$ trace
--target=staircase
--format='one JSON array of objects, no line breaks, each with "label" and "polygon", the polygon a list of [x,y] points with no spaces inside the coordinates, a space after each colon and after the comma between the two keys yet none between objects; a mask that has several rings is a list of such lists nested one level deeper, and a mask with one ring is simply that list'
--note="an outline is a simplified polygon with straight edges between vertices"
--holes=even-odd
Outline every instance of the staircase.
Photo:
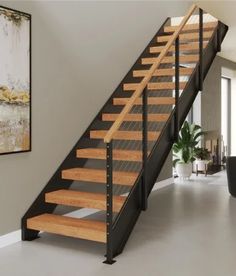
[{"label": "staircase", "polygon": [[[63,162],[31,206],[22,219],[22,240],[35,240],[41,231],[104,243],[106,247],[106,258],[105,263],[112,264],[115,256],[121,253],[141,211],[147,209],[147,200],[160,171],[171,149],[173,142],[177,139],[179,128],[184,121],[199,91],[202,91],[203,81],[217,53],[229,27],[193,5],[185,16],[178,20],[169,18],[164,23],[133,66]],[[78,218],[67,214],[56,214],[59,206],[71,206],[79,209],[84,208],[93,209],[93,217]]]}]

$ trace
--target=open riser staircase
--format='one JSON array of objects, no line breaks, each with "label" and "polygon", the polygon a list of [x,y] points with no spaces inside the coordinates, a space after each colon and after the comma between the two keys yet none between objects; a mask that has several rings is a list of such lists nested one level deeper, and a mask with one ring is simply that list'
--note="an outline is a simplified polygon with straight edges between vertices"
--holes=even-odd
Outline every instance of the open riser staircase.
[{"label": "open riser staircase", "polygon": [[[121,253],[141,211],[147,208],[149,195],[173,144],[177,139],[179,129],[186,117],[199,91],[202,91],[203,81],[215,57],[228,30],[227,26],[194,5],[183,18],[168,18],[161,27],[93,121],[65,159],[26,213],[22,219],[22,240],[35,240],[41,231],[99,242],[106,244],[106,263],[110,264],[114,262],[113,257]],[[56,214],[59,206],[68,206],[93,209],[93,220],[89,217],[81,218],[64,214]]]}]

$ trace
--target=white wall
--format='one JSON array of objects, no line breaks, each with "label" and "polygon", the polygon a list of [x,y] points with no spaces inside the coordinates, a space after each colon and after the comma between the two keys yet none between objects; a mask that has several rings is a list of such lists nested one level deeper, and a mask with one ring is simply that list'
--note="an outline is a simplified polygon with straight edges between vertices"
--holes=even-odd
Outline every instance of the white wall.
[{"label": "white wall", "polygon": [[222,73],[221,71],[222,76],[229,78],[231,81],[231,122],[231,139],[230,137],[231,143],[231,155],[232,155],[236,156],[236,142],[235,144],[236,138],[236,128],[235,124],[236,120],[236,108],[235,110],[236,102],[236,70],[231,69],[224,67],[222,67]]},{"label": "white wall", "polygon": [[4,156],[0,156],[0,235],[18,229],[21,217],[49,179],[109,96],[163,22],[167,16],[182,16],[190,6],[189,2],[92,2],[21,1],[1,1],[1,5],[9,6],[32,14],[32,125],[33,129],[32,152],[28,153]]},{"label": "white wall", "polygon": [[236,88],[234,74],[236,70],[236,63],[228,60],[221,57],[217,56],[212,64],[207,76],[204,82],[204,87],[201,99],[202,112],[201,117],[203,129],[205,131],[216,131],[220,136],[221,132],[221,78],[222,74],[229,77],[229,72],[232,78],[233,77],[231,106],[232,116],[231,132],[233,135],[231,138],[231,143],[232,155],[236,155],[235,148],[235,136],[236,128],[235,123],[236,115],[235,110],[236,96],[235,98]]},{"label": "white wall", "polygon": [[203,92],[199,92],[193,104],[193,122],[196,124],[201,125],[201,93]]},{"label": "white wall", "polygon": [[235,125],[236,119],[236,84],[236,71],[234,71],[234,75],[231,84],[231,155],[236,156],[236,123]]}]

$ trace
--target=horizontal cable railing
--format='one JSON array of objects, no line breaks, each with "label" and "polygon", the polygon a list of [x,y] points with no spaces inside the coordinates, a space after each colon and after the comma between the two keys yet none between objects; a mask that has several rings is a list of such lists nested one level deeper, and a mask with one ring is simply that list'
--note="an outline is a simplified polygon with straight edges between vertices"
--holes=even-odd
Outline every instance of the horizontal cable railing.
[{"label": "horizontal cable railing", "polygon": [[148,71],[148,73],[143,79],[140,83],[138,87],[134,92],[127,103],[124,107],[122,111],[114,122],[110,129],[109,129],[104,138],[104,143],[109,143],[112,139],[124,120],[126,116],[134,105],[136,100],[140,97],[143,91],[152,77],[155,71],[159,66],[160,65],[162,60],[166,55],[178,36],[193,13],[197,7],[198,6],[194,4],[182,20],[180,24],[173,34],[169,41],[168,41],[166,45],[160,53],[156,60]]}]

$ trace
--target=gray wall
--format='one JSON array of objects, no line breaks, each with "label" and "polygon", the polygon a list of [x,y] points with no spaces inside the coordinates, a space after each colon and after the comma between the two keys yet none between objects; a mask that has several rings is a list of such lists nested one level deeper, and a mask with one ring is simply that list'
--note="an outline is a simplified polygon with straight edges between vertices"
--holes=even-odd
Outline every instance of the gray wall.
[{"label": "gray wall", "polygon": [[[75,143],[143,49],[163,22],[167,16],[182,16],[191,4],[187,2],[78,2],[18,1],[1,1],[0,4],[24,11],[32,14],[32,66],[32,123],[33,129],[32,152],[5,156],[0,156],[0,235],[19,229],[21,217],[52,175],[60,163]],[[169,177],[169,170],[165,175]]]},{"label": "gray wall", "polygon": [[204,87],[203,92],[201,97],[202,115],[201,119],[202,121],[202,127],[204,131],[216,131],[220,136],[221,132],[221,73],[222,67],[234,70],[236,70],[236,63],[230,61],[221,57],[217,56],[214,61],[212,65],[204,82]]}]

